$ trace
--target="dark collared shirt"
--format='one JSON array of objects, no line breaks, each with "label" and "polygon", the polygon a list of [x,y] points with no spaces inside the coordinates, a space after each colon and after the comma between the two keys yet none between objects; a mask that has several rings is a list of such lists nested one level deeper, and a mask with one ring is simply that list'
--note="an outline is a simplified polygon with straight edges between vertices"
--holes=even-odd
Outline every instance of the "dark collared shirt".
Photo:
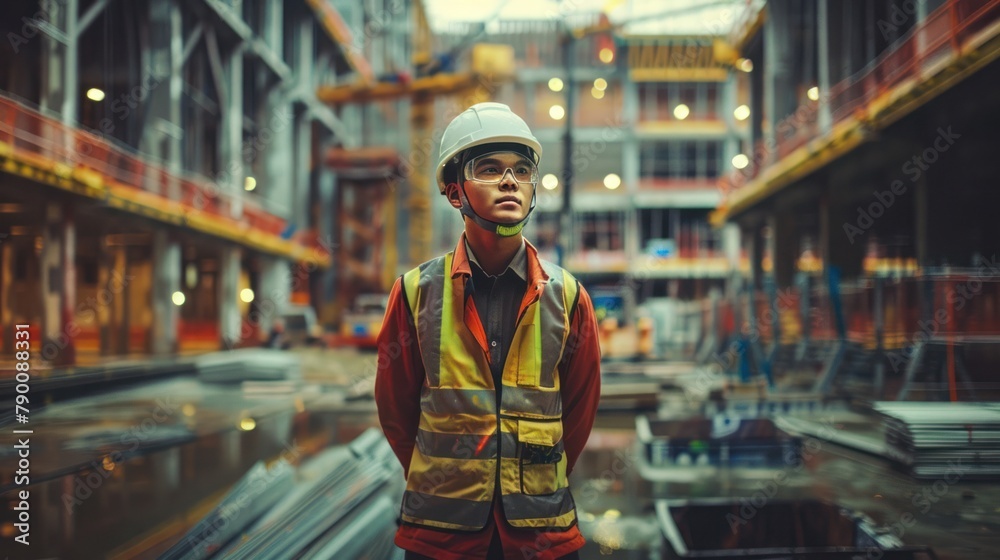
[{"label": "dark collared shirt", "polygon": [[482,322],[490,349],[490,367],[496,389],[500,392],[503,367],[508,351],[511,346],[521,301],[527,288],[526,250],[523,241],[521,246],[511,260],[504,272],[496,276],[490,275],[483,270],[470,246],[466,243],[472,274],[470,283],[474,304]]}]

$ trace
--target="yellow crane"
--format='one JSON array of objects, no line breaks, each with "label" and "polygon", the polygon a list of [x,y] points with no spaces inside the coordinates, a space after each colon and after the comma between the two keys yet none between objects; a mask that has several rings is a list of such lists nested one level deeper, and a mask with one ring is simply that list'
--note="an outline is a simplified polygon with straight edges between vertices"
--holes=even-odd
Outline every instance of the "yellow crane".
[{"label": "yellow crane", "polygon": [[[390,82],[376,82],[360,81],[349,85],[322,87],[317,90],[317,98],[328,105],[339,105],[411,98],[411,126],[410,151],[403,166],[411,193],[407,202],[410,224],[409,247],[409,259],[411,266],[431,258],[431,203],[435,194],[431,182],[433,150],[434,101],[438,96],[458,95],[465,106],[488,100],[496,85],[512,78],[514,70],[514,49],[509,45],[477,44],[471,47],[469,69],[458,73],[441,72],[409,79],[400,79]],[[418,0],[414,6],[414,67],[432,70],[435,62],[432,50],[432,37],[422,2]],[[395,254],[386,261],[395,263]],[[395,247],[388,247],[387,251],[395,251]],[[388,207],[395,211],[391,203]]]}]

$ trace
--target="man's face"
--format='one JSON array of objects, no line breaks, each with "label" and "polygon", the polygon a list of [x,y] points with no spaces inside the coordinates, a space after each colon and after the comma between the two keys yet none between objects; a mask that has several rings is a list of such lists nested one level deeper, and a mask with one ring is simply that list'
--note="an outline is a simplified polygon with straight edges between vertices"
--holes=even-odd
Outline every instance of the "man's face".
[{"label": "man's face", "polygon": [[[472,159],[463,170],[465,193],[472,208],[480,216],[491,221],[505,223],[520,222],[528,214],[535,186],[531,181],[537,181],[537,173],[534,163],[526,156],[513,152],[495,152]],[[456,206],[457,192],[454,198],[449,194],[453,206],[460,207],[460,202]]]}]

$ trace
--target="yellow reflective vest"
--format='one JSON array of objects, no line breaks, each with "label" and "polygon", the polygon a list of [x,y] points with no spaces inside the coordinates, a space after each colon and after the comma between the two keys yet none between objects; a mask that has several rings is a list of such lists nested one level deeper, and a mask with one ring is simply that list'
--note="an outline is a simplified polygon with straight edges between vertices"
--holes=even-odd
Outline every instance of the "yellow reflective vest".
[{"label": "yellow reflective vest", "polygon": [[454,251],[416,267],[403,276],[404,293],[415,323],[419,348],[426,374],[421,393],[419,428],[410,464],[400,517],[404,523],[461,531],[476,531],[487,524],[498,483],[505,517],[512,527],[563,530],[576,524],[575,505],[567,484],[567,459],[562,443],[563,427],[558,366],[566,347],[571,315],[579,294],[579,282],[561,267],[529,257],[529,284],[518,315],[514,336],[503,367],[500,400],[494,385],[485,333],[471,297],[465,291],[468,275],[453,271]]}]

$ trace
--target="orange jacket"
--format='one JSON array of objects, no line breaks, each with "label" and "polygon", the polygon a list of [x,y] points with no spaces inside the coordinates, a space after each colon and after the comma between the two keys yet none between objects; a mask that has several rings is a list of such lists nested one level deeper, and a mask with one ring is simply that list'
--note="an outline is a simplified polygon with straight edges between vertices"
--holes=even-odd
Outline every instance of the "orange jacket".
[{"label": "orange jacket", "polygon": [[[407,473],[416,438],[420,411],[420,394],[424,379],[424,367],[421,361],[413,319],[402,295],[401,279],[397,279],[391,291],[384,321],[378,336],[378,362],[375,386],[375,396],[381,426],[394,452]],[[507,558],[544,560],[557,558],[581,548],[585,541],[576,526],[561,532],[514,529],[508,525],[498,504],[494,502],[494,522],[475,533],[446,532],[423,527],[401,525],[394,542],[402,548],[441,560],[463,560],[471,558],[484,558],[494,531],[499,530]],[[563,407],[564,445],[567,456],[567,473],[571,472],[589,436],[596,414],[600,393],[600,352],[597,325],[592,302],[583,286],[572,321],[566,355],[558,366]],[[457,272],[471,274],[463,234],[456,247],[453,268]],[[540,270],[536,249],[527,242],[528,276],[538,275]],[[466,325],[481,339],[486,340],[481,321]],[[534,286],[536,278],[530,277],[526,286]]]}]

